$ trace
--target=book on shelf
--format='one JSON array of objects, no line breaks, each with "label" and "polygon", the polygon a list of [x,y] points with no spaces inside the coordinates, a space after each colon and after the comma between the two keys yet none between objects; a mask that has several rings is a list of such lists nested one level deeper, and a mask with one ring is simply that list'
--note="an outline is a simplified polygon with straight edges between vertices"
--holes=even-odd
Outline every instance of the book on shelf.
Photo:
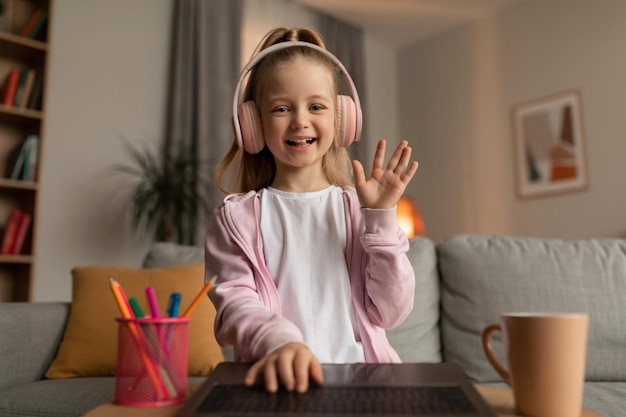
[{"label": "book on shelf", "polygon": [[20,77],[20,69],[16,68],[10,70],[6,78],[4,85],[3,100],[3,104],[6,106],[12,106],[14,101],[17,90]]},{"label": "book on shelf", "polygon": [[30,95],[26,104],[27,109],[40,110],[42,107],[43,82],[43,74],[39,72],[36,72],[35,77]]},{"label": "book on shelf", "polygon": [[48,19],[48,14],[47,10],[43,10],[41,17],[37,21],[32,29],[27,36],[31,39],[35,39],[45,41],[45,30],[47,25]]},{"label": "book on shelf", "polygon": [[0,2],[4,7],[4,25],[1,30],[19,36],[23,29],[33,17],[39,8],[43,8],[47,10],[47,6],[43,6],[48,3],[47,1],[31,0],[0,0]]},{"label": "book on shelf", "polygon": [[23,165],[24,152],[25,141],[23,141],[14,146],[14,147],[9,154],[6,165],[5,177],[9,179],[17,179],[20,171]]},{"label": "book on shelf", "polygon": [[47,25],[48,18],[48,14],[47,10],[43,10],[43,11],[40,17],[37,21],[32,29],[28,34],[28,38],[32,39],[45,40],[45,35],[42,35],[45,33],[45,29]]},{"label": "book on shelf", "polygon": [[0,249],[0,253],[4,255],[17,255],[21,254],[32,220],[32,216],[18,209],[12,209],[9,214],[6,222],[2,244]]},{"label": "book on shelf", "polygon": [[14,180],[34,181],[36,177],[39,146],[39,137],[35,134],[30,134],[10,152],[5,173],[5,177]]},{"label": "book on shelf", "polygon": [[[27,69],[27,74],[21,99],[19,104],[19,108],[23,110],[26,109],[32,92],[35,79],[36,73],[34,69]],[[16,103],[15,106],[18,107],[18,103]]]},{"label": "book on shelf", "polygon": [[39,146],[39,136],[32,134],[27,137],[26,143],[26,147],[23,166],[21,179],[24,181],[29,181],[34,182],[36,177],[37,166]]},{"label": "book on shelf", "polygon": [[22,251],[31,223],[33,217],[29,214],[21,211],[20,220],[17,229],[11,254],[20,255]]},{"label": "book on shelf", "polygon": [[15,246],[15,242],[17,235],[22,213],[21,211],[16,209],[12,209],[9,214],[6,222],[5,227],[2,245],[0,249],[0,253],[5,255],[12,254]]},{"label": "book on shelf", "polygon": [[29,35],[29,34],[33,29],[35,25],[41,18],[43,11],[43,9],[37,9],[33,14],[26,24],[22,29],[20,33],[21,36],[26,37]]},{"label": "book on shelf", "polygon": [[20,73],[18,85],[12,105],[15,107],[19,107],[23,96],[24,90],[26,84],[26,80],[28,77],[28,68],[22,67],[19,71]]},{"label": "book on shelf", "polygon": [[22,29],[20,33],[21,36],[26,37],[33,39],[37,38],[40,33],[41,33],[47,22],[48,16],[47,10],[41,8],[36,10],[26,24]]}]

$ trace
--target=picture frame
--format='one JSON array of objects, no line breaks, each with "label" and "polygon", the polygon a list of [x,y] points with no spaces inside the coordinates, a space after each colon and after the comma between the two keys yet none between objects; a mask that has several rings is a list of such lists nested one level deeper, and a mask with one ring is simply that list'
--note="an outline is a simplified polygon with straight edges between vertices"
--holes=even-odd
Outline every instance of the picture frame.
[{"label": "picture frame", "polygon": [[540,197],[555,194],[574,192],[585,190],[588,186],[588,179],[581,93],[578,89],[572,89],[514,105],[512,113],[517,196],[522,199]]}]

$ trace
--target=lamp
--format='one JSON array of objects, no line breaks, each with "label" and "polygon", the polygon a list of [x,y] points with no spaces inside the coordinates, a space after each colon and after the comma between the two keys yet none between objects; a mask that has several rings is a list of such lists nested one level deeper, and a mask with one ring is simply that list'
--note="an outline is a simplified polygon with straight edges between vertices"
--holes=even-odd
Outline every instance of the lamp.
[{"label": "lamp", "polygon": [[409,238],[416,236],[425,236],[425,226],[421,215],[416,205],[410,197],[406,196],[402,196],[398,202],[396,210],[396,218],[400,227]]}]

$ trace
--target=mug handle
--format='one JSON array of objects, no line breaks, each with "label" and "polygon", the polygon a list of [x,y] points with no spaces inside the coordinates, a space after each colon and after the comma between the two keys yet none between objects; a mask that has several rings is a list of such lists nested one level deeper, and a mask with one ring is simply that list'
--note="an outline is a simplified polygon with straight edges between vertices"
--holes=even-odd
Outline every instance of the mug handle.
[{"label": "mug handle", "polygon": [[509,386],[511,385],[510,380],[510,374],[508,370],[504,367],[498,359],[493,349],[491,341],[493,333],[496,331],[502,331],[500,323],[493,323],[488,326],[483,330],[482,337],[482,341],[483,349],[486,355],[488,360],[492,366],[496,371]]}]

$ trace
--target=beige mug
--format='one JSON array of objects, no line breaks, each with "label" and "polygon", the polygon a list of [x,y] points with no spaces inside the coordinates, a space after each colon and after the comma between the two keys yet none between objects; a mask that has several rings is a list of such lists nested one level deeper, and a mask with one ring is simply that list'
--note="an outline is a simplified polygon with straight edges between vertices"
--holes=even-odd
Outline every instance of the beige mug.
[{"label": "beige mug", "polygon": [[[588,314],[555,314],[509,313],[501,315],[500,322],[489,325],[483,330],[482,339],[483,348],[490,363],[507,384],[512,388],[517,410],[522,414],[533,417],[581,417],[588,328]],[[499,361],[493,350],[491,340],[495,331],[502,333],[508,369]]]}]

